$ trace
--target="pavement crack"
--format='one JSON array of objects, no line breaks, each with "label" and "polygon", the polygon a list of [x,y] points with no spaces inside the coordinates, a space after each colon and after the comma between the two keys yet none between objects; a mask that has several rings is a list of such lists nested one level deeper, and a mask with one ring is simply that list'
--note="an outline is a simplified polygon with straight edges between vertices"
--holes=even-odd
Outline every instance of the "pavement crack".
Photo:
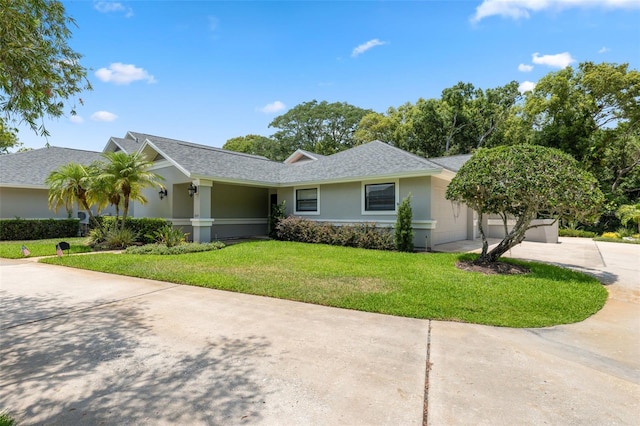
[{"label": "pavement crack", "polygon": [[424,394],[423,411],[423,415],[422,426],[427,426],[428,422],[428,408],[429,386],[429,376],[432,364],[431,364],[430,360],[431,338],[432,322],[430,319],[428,322],[427,347],[426,360],[425,373]]},{"label": "pavement crack", "polygon": [[124,301],[133,299],[179,287],[179,283],[171,286],[151,291],[130,296],[109,301],[100,303],[86,307],[60,313],[12,325],[0,327],[0,330],[7,330],[46,321],[53,319],[91,310],[98,309]]}]

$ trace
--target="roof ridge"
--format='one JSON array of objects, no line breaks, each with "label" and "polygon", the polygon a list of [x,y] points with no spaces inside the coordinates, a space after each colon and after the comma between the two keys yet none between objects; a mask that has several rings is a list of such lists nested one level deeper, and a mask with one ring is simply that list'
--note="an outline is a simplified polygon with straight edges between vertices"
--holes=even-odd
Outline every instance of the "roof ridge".
[{"label": "roof ridge", "polygon": [[40,151],[53,148],[58,149],[83,152],[100,154],[101,152],[100,151],[96,151],[84,149],[72,148],[68,147],[64,147],[49,145],[51,146],[46,146],[39,148],[31,149],[23,151],[19,151],[17,152],[4,154],[3,156],[13,155],[20,154],[26,154],[32,152]]}]

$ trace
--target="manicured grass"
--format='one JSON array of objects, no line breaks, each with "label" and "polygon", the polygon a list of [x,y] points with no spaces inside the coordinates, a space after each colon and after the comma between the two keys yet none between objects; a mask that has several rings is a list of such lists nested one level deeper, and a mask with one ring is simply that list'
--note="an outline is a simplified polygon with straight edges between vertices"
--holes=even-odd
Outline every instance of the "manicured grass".
[{"label": "manicured grass", "polygon": [[519,262],[531,268],[531,274],[515,276],[486,275],[458,270],[454,265],[461,255],[444,253],[419,254],[391,252],[274,241],[262,241],[233,245],[217,251],[172,256],[104,254],[43,259],[48,263],[138,277],[293,300],[338,307],[393,315],[514,327],[539,327],[581,321],[601,309],[607,299],[607,292],[597,280],[586,275],[550,265]]},{"label": "manicured grass", "polygon": [[[36,240],[18,241],[0,241],[0,258],[5,258],[16,259],[24,257],[21,250],[22,245],[26,246],[30,252],[29,257],[52,256],[56,256],[56,246],[59,242],[64,241],[70,244],[69,254],[82,253],[92,251],[91,247],[85,245],[86,238],[59,238],[57,239]],[[67,255],[67,249],[63,253]]]}]

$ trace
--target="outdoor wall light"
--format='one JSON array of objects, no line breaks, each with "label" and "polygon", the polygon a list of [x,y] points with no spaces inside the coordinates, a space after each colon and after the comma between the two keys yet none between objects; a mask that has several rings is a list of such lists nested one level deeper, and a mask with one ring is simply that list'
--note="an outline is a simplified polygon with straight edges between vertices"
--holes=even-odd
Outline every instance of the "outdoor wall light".
[{"label": "outdoor wall light", "polygon": [[188,188],[189,196],[192,197],[193,197],[193,195],[197,193],[197,186],[196,186],[192,183],[191,183]]},{"label": "outdoor wall light", "polygon": [[162,188],[162,186],[159,192],[158,192],[160,200],[162,200],[166,197],[168,196],[168,192],[166,188]]}]

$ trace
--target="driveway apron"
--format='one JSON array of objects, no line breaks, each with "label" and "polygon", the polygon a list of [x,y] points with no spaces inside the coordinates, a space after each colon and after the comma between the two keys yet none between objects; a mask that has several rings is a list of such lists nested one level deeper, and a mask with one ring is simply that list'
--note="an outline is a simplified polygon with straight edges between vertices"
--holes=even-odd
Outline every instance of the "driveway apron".
[{"label": "driveway apron", "polygon": [[418,424],[422,423],[428,326],[426,321],[337,309],[282,300],[151,281],[21,261],[0,261],[0,276],[2,304],[0,409],[7,409],[21,425],[36,424],[189,424],[262,424],[271,425],[294,424]]}]

